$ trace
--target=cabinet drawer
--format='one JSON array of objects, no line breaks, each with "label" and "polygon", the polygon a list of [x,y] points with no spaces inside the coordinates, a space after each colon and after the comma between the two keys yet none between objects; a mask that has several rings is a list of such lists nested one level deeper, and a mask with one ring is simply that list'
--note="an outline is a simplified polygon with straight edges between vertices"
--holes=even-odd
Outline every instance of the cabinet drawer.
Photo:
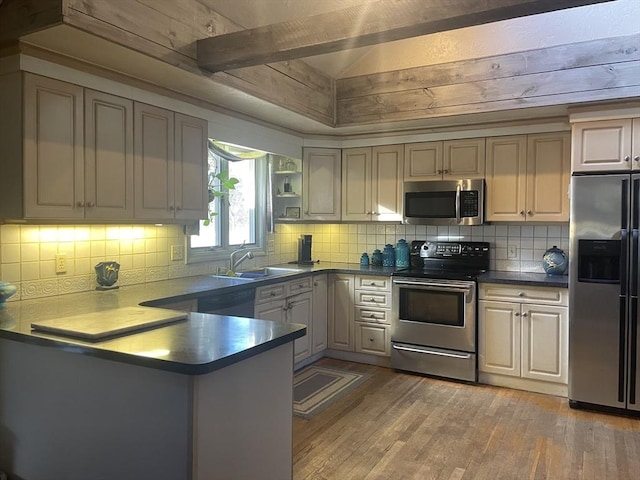
[{"label": "cabinet drawer", "polygon": [[385,325],[375,325],[355,322],[355,352],[386,356],[390,356],[390,342],[389,327]]},{"label": "cabinet drawer", "polygon": [[389,316],[391,311],[386,309],[379,309],[363,307],[356,307],[355,312],[355,320],[360,322],[375,323],[389,324],[390,320]]},{"label": "cabinet drawer", "polygon": [[382,276],[356,276],[356,280],[355,289],[360,290],[391,291],[391,278]]},{"label": "cabinet drawer", "polygon": [[298,278],[300,279],[293,280],[286,283],[286,291],[287,296],[306,292],[311,291],[312,287],[312,277],[310,274],[309,276]]},{"label": "cabinet drawer", "polygon": [[568,293],[567,289],[560,288],[523,286],[482,283],[479,286],[479,299],[484,300],[515,301],[522,303],[530,303],[568,306]]},{"label": "cabinet drawer", "polygon": [[256,304],[284,298],[286,297],[286,283],[280,283],[278,284],[264,286],[256,288],[256,293],[255,302]]},{"label": "cabinet drawer", "polygon": [[387,292],[381,292],[361,291],[355,290],[355,305],[372,306],[384,308],[391,308],[391,293]]}]

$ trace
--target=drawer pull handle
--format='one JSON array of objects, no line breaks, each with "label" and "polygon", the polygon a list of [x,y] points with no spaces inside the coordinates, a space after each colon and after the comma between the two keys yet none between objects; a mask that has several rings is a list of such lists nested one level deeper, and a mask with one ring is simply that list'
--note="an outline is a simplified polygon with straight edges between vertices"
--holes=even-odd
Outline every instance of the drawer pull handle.
[{"label": "drawer pull handle", "polygon": [[519,292],[518,295],[520,297],[524,297],[525,295],[525,293],[523,292]]},{"label": "drawer pull handle", "polygon": [[374,338],[372,337],[370,337],[369,340],[370,342],[374,342]]},{"label": "drawer pull handle", "polygon": [[276,296],[276,292],[272,291],[270,292],[270,296]]}]

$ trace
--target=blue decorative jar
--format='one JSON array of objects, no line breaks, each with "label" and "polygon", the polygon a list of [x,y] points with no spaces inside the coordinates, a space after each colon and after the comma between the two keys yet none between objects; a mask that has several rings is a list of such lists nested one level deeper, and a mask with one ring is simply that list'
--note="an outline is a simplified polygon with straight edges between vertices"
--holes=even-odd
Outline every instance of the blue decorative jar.
[{"label": "blue decorative jar", "polygon": [[395,248],[390,244],[388,244],[384,247],[382,255],[383,255],[382,265],[386,267],[391,267],[395,266]]},{"label": "blue decorative jar", "polygon": [[543,267],[547,275],[563,275],[567,269],[568,265],[568,258],[564,251],[554,246],[544,253],[542,259]]},{"label": "blue decorative jar", "polygon": [[5,308],[5,301],[16,293],[17,287],[9,283],[0,281],[0,308]]},{"label": "blue decorative jar", "polygon": [[396,253],[395,266],[403,268],[409,267],[410,258],[410,254],[409,247],[405,239],[401,239],[397,242],[396,249]]},{"label": "blue decorative jar", "polygon": [[360,266],[364,267],[368,267],[369,265],[369,257],[367,253],[362,253],[360,260]]},{"label": "blue decorative jar", "polygon": [[374,266],[382,266],[383,262],[383,255],[380,249],[375,249],[372,254],[371,264]]}]

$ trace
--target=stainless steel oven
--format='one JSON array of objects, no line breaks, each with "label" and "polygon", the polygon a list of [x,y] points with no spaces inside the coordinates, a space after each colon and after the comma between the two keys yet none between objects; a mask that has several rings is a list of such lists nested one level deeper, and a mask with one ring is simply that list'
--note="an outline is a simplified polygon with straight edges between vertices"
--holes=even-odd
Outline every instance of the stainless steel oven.
[{"label": "stainless steel oven", "polygon": [[488,268],[489,248],[485,242],[412,242],[412,270],[393,276],[393,308],[391,337],[392,341],[391,364],[394,368],[473,382],[477,381],[477,284],[475,278],[478,272]]}]

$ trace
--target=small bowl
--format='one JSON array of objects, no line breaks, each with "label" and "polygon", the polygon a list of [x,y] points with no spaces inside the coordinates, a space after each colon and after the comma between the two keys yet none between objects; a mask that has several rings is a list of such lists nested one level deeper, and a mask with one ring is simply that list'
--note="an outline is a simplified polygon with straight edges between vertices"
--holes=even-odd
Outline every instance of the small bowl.
[{"label": "small bowl", "polygon": [[0,309],[4,306],[5,301],[16,293],[17,289],[16,286],[6,282],[0,282]]}]

